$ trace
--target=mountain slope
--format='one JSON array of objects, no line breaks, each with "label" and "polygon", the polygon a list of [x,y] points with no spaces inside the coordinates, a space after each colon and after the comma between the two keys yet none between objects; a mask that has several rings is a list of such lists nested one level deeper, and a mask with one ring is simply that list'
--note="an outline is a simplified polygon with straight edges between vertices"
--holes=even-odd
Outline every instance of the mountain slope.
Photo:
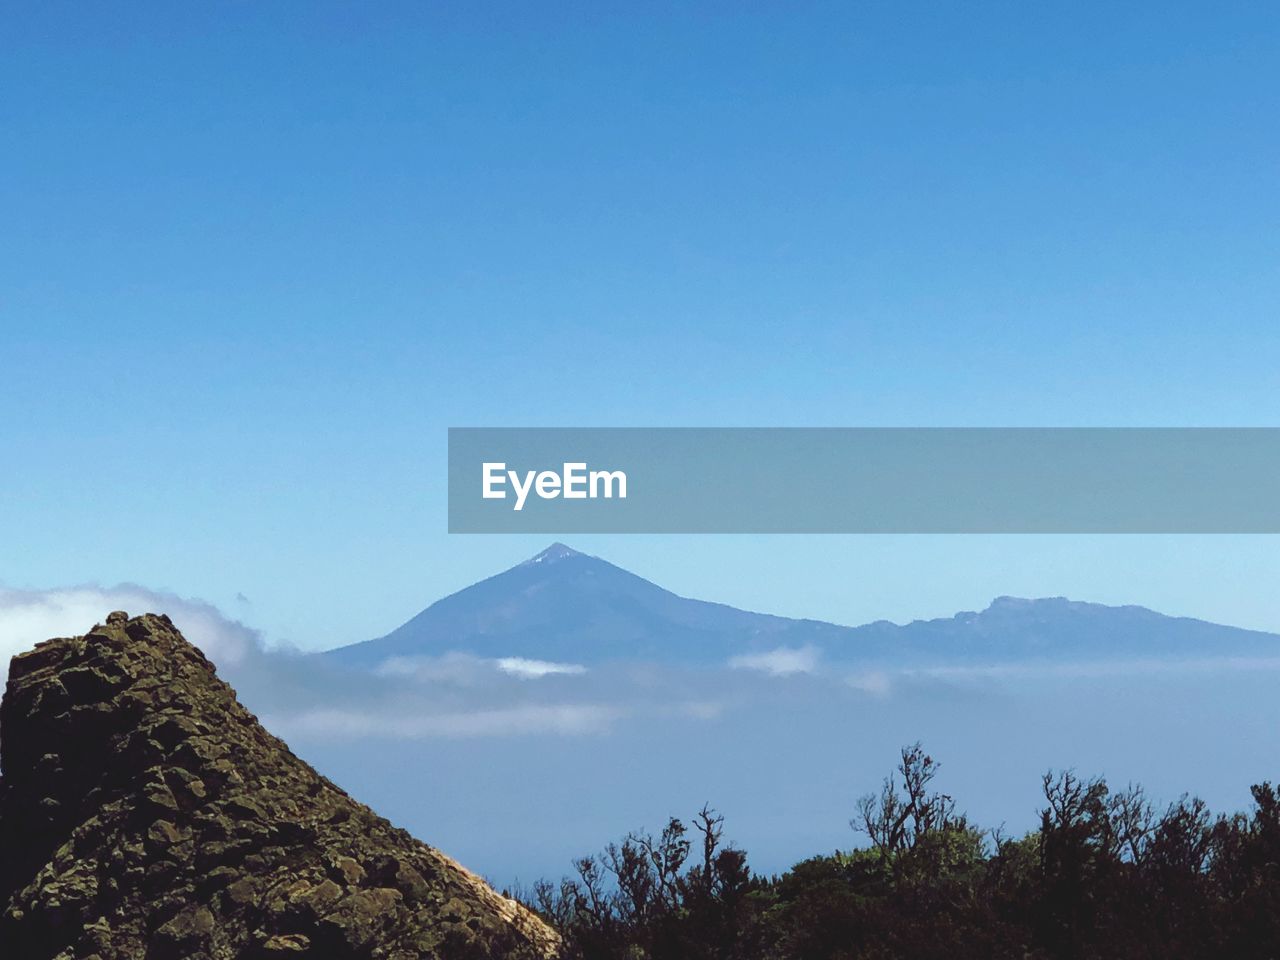
[{"label": "mountain slope", "polygon": [[1071,661],[1117,658],[1138,659],[1268,656],[1280,656],[1280,635],[1232,627],[1189,618],[1168,616],[1139,606],[1113,606],[1069,600],[1061,597],[1033,599],[998,597],[982,612],[965,611],[949,617],[898,625],[883,621],[854,628],[848,637],[852,648],[877,658],[958,662],[997,662],[1030,660]]},{"label": "mountain slope", "polygon": [[316,773],[257,723],[198,650],[185,641],[166,617],[115,614],[83,637],[51,640],[13,659],[0,719],[0,953],[7,957],[187,960],[260,957],[395,958],[546,955],[556,936],[529,912],[497,894],[449,858],[395,828]]},{"label": "mountain slope", "polygon": [[782,648],[813,647],[833,660],[901,664],[994,662],[1032,659],[1060,661],[1094,658],[1280,656],[1280,636],[1161,614],[1136,606],[1113,607],[1058,598],[1033,599],[997,598],[986,610],[901,625],[883,621],[854,627],[747,612],[729,606],[681,597],[625,570],[557,543],[528,561],[438,601],[385,637],[333,650],[322,656],[336,664],[373,668],[391,658],[433,656],[456,650],[487,658],[515,657],[582,664],[629,659],[691,664],[720,664],[736,656]]},{"label": "mountain slope", "polygon": [[835,639],[846,627],[746,612],[721,604],[684,598],[611,564],[556,543],[526,562],[440,600],[383,638],[330,651],[326,656],[339,663],[373,666],[391,657],[431,655],[459,649],[485,657],[512,657],[590,663],[606,659],[672,659],[680,661],[713,662],[741,651]]}]

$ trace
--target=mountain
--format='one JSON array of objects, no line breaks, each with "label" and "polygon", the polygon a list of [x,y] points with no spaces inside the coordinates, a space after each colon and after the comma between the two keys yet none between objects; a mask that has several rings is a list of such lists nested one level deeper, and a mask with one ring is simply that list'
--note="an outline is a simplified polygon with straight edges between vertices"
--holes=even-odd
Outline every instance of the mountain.
[{"label": "mountain", "polygon": [[321,655],[336,664],[373,668],[391,658],[433,656],[459,651],[486,658],[519,658],[589,665],[611,660],[640,660],[707,665],[782,648],[813,648],[833,660],[906,665],[1098,658],[1273,656],[1280,654],[1280,636],[1162,614],[1137,606],[1108,606],[1059,598],[997,598],[985,610],[901,625],[882,621],[854,627],[754,613],[721,604],[684,598],[607,562],[556,543],[529,560],[434,603],[406,623],[381,638],[340,648]]},{"label": "mountain", "polygon": [[836,638],[843,628],[828,624],[750,613],[720,604],[684,598],[607,562],[556,543],[529,560],[441,600],[382,638],[332,651],[325,656],[339,663],[373,667],[391,657],[431,655],[459,649],[483,657],[512,657],[590,664],[607,659],[671,660],[709,662],[741,652]]},{"label": "mountain", "polygon": [[271,957],[387,958],[547,956],[557,937],[540,921],[441,853],[395,828],[311,769],[257,723],[198,650],[186,642],[166,616],[113,614],[83,637],[51,640],[13,659],[0,716],[0,949],[5,957],[188,960]]},{"label": "mountain", "polygon": [[858,649],[886,659],[897,658],[981,662],[1036,660],[1072,661],[1114,658],[1149,659],[1280,656],[1280,635],[1222,625],[1191,618],[1168,616],[1136,605],[1114,606],[1070,600],[1062,597],[1031,599],[1001,596],[980,612],[965,611],[948,618],[915,621],[901,626],[883,620],[852,629],[851,642]]}]

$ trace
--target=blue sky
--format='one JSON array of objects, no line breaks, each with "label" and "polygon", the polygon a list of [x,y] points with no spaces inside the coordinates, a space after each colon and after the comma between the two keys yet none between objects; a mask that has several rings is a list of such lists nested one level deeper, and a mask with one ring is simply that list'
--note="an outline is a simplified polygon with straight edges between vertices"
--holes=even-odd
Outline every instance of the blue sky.
[{"label": "blue sky", "polygon": [[[1275,425],[1280,350],[1277,169],[1280,12],[1261,4],[1024,5],[1020,4],[571,5],[250,3],[86,5],[9,5],[2,14],[0,200],[0,584],[26,589],[127,581],[207,600],[279,640],[325,647],[385,632],[433,599],[538,551],[546,539],[446,536],[443,473],[446,427],[466,425]],[[684,592],[760,609],[850,622],[948,614],[1004,594],[1066,594],[1280,630],[1280,551],[1272,538],[802,538],[590,537],[572,543]]]}]

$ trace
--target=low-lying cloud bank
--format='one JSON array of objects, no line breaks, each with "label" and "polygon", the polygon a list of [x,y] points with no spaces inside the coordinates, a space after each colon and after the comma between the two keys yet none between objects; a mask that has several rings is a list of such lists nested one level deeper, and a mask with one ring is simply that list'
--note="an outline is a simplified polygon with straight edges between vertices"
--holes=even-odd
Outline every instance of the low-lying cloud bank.
[{"label": "low-lying cloud bank", "polygon": [[480,684],[496,672],[509,676],[529,680],[558,676],[577,676],[587,673],[587,668],[579,664],[546,661],[521,657],[483,658],[460,652],[451,652],[436,656],[396,656],[383,661],[373,672],[380,677],[413,679],[422,682],[443,682],[461,686]]},{"label": "low-lying cloud bank", "polygon": [[782,647],[769,651],[732,657],[728,662],[729,668],[759,671],[774,676],[786,676],[796,674],[812,674],[818,670],[821,657],[818,649],[810,645],[796,648]]},{"label": "low-lying cloud bank", "polygon": [[569,703],[528,703],[513,706],[449,711],[380,710],[371,707],[332,709],[319,708],[298,713],[263,717],[269,727],[285,736],[298,735],[328,739],[378,738],[383,739],[422,739],[551,734],[576,736],[607,733],[614,722],[623,716],[625,711],[617,706]]},{"label": "low-lying cloud bank", "polygon": [[81,635],[114,610],[124,610],[133,615],[149,612],[168,614],[185,636],[216,663],[235,667],[261,649],[261,638],[258,632],[226,616],[211,604],[131,584],[112,587],[90,585],[44,590],[21,590],[0,588],[0,680],[7,676],[10,658],[49,638]]},{"label": "low-lying cloud bank", "polygon": [[[1073,662],[1014,661],[985,664],[859,663],[810,646],[785,647],[736,655],[715,669],[695,669],[660,663],[605,662],[590,666],[518,657],[481,657],[458,651],[386,660],[376,671],[352,670],[322,658],[268,647],[258,632],[202,601],[128,584],[115,587],[83,586],[40,591],[0,589],[0,681],[7,672],[9,657],[50,637],[82,634],[113,610],[167,613],[186,637],[202,649],[237,690],[243,702],[279,734],[315,745],[330,741],[599,736],[661,727],[714,738],[753,713],[787,717],[820,706],[836,717],[865,720],[902,702],[946,696],[953,702],[1025,694],[1029,687],[1061,686],[1132,677],[1149,678],[1280,671],[1280,657],[1116,660]],[[721,733],[708,726],[724,721]]]},{"label": "low-lying cloud bank", "polygon": [[[367,740],[417,740],[537,736],[590,737],[612,734],[621,723],[645,724],[656,721],[703,722],[719,719],[724,706],[713,700],[642,700],[633,696],[616,702],[529,700],[518,703],[456,702],[443,707],[424,697],[406,697],[394,703],[355,701],[336,707],[318,707],[262,716],[264,725],[287,739],[334,741]],[[601,695],[599,690],[582,691],[584,698]]]},{"label": "low-lying cloud bank", "polygon": [[186,638],[201,649],[237,691],[242,701],[280,735],[312,741],[409,740],[543,736],[597,736],[614,732],[620,724],[671,720],[690,723],[714,720],[723,711],[711,681],[692,689],[679,672],[655,665],[637,672],[607,668],[589,671],[583,665],[518,657],[484,658],[461,652],[390,659],[374,672],[339,669],[323,659],[287,650],[269,648],[258,631],[226,615],[207,602],[131,584],[108,587],[89,585],[42,590],[0,589],[0,684],[6,678],[10,658],[51,637],[82,635],[115,611],[167,614]]}]

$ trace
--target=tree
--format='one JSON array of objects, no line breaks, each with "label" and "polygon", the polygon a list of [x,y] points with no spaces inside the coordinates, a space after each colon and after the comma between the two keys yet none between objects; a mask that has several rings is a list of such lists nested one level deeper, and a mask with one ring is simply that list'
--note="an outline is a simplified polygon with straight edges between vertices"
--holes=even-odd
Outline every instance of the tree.
[{"label": "tree", "polygon": [[849,822],[852,827],[868,836],[874,848],[883,856],[890,856],[913,849],[923,836],[932,831],[940,831],[951,825],[955,817],[953,799],[948,795],[930,792],[929,786],[938,773],[939,765],[917,742],[902,749],[896,771],[884,780],[879,793],[866,794],[857,801],[857,816]]}]

